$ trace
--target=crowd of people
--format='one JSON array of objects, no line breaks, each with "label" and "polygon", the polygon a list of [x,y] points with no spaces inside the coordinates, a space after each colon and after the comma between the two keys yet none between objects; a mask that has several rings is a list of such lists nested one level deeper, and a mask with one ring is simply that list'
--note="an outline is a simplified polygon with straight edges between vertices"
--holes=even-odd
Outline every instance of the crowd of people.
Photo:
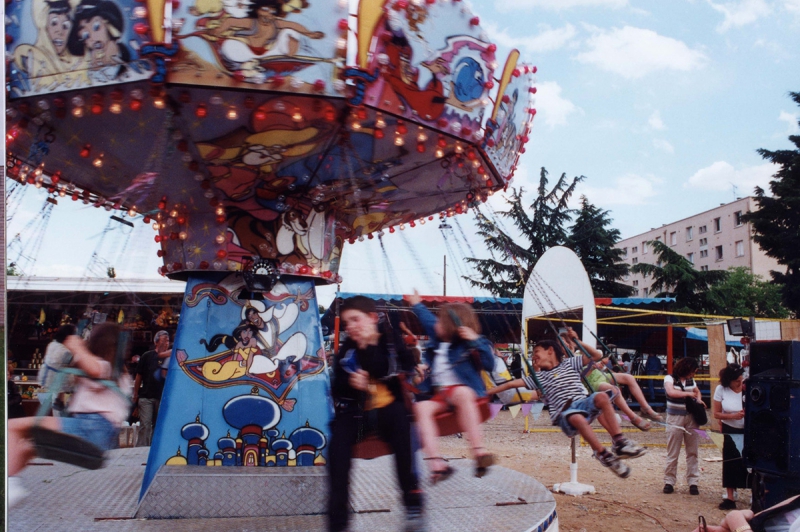
[{"label": "crowd of people", "polygon": [[[328,530],[346,531],[349,519],[349,477],[354,447],[369,434],[375,434],[391,448],[406,511],[406,531],[426,530],[425,499],[414,451],[422,449],[432,489],[455,473],[439,450],[439,419],[450,415],[470,444],[475,477],[484,477],[497,459],[484,445],[481,404],[490,396],[515,388],[530,390],[528,397],[547,403],[551,423],[569,437],[582,436],[592,448],[594,457],[617,476],[627,478],[632,471],[625,461],[643,456],[647,450],[623,435],[615,406],[639,429],[647,432],[655,422],[666,427],[667,447],[663,493],[674,493],[681,447],[686,455],[686,481],[691,495],[699,495],[698,422],[690,405],[693,400],[705,407],[695,376],[699,367],[694,357],[681,358],[664,378],[666,420],[651,407],[635,379],[625,371],[611,371],[605,354],[567,327],[554,338],[535,343],[528,372],[522,369],[522,359],[512,362],[511,378],[487,390],[481,373],[494,371],[496,352],[491,342],[481,334],[481,325],[470,305],[443,304],[437,317],[426,308],[416,292],[406,298],[429,340],[421,345],[405,324],[397,331],[378,312],[374,300],[360,295],[343,300],[339,311],[347,337],[331,361],[331,391],[335,412],[330,426]],[[142,445],[150,445],[171,350],[168,332],[160,331],[154,335],[154,347],[126,366],[117,363],[120,327],[109,322],[96,325],[85,342],[71,325],[59,328],[47,350],[39,381],[43,384],[39,398],[50,416],[9,418],[8,442],[9,508],[27,494],[17,476],[37,453],[32,434],[36,427],[84,439],[104,451],[117,446],[121,424],[137,414],[143,426]],[[743,388],[746,370],[735,363],[722,368],[710,406],[724,433],[722,485],[727,495],[718,508],[732,511],[717,527],[701,522],[696,531],[731,532],[762,530],[767,522],[775,530],[799,532],[800,503],[796,497],[765,516],[736,510],[736,490],[748,487],[748,476],[737,440],[744,432]],[[52,379],[64,367],[78,368],[84,373],[61,386]],[[596,419],[612,438],[611,448],[605,448],[591,425]],[[620,392],[621,384],[639,402],[641,416],[633,412]],[[15,407],[9,394],[9,417]],[[117,383],[111,386],[97,382],[103,379]],[[65,390],[72,392],[65,403]]]}]

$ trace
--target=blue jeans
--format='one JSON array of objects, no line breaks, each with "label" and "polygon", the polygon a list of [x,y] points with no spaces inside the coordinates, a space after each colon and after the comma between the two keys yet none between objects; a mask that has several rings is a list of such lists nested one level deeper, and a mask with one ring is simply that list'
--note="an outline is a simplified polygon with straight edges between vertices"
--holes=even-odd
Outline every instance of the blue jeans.
[{"label": "blue jeans", "polygon": [[572,415],[576,414],[585,416],[590,424],[599,416],[602,410],[595,405],[595,397],[600,394],[607,394],[611,400],[615,394],[611,389],[606,391],[594,393],[586,397],[573,401],[569,407],[562,411],[559,420],[559,426],[564,433],[570,437],[574,437],[579,434],[576,428],[569,423],[568,418]]},{"label": "blue jeans", "polygon": [[100,414],[94,413],[76,413],[66,417],[59,418],[61,425],[61,431],[65,433],[70,434],[90,442],[104,450],[114,449],[118,447],[119,439],[119,428],[106,418]]}]

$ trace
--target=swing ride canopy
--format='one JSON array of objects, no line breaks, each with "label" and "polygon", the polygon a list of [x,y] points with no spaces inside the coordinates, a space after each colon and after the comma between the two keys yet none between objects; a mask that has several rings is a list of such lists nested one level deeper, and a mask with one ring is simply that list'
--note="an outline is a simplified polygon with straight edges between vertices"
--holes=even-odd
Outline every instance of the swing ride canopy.
[{"label": "swing ride canopy", "polygon": [[47,189],[51,203],[65,197],[111,211],[119,222],[152,224],[163,261],[162,274],[180,278],[192,271],[236,271],[260,266],[277,272],[311,277],[320,282],[337,282],[342,245],[462,212],[508,184],[525,149],[532,121],[535,67],[521,64],[517,50],[500,59],[468,6],[457,0],[258,0],[237,4],[221,0],[145,0],[23,0],[7,4],[6,43],[8,67],[7,175],[20,184]]}]

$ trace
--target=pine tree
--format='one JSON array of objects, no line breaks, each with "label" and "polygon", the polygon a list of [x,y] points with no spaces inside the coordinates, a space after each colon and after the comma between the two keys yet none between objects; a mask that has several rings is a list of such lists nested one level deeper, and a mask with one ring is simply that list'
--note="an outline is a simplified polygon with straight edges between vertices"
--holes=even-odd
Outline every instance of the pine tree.
[{"label": "pine tree", "polygon": [[[774,281],[783,284],[782,296],[785,306],[796,315],[800,315],[800,135],[790,135],[789,139],[797,149],[791,150],[770,151],[765,149],[758,150],[762,157],[780,166],[769,186],[771,193],[769,197],[761,187],[756,187],[754,196],[760,209],[745,216],[745,220],[751,223],[754,231],[754,240],[769,256],[777,259],[778,263],[786,267],[786,272],[774,271],[770,272]],[[800,106],[800,92],[789,93],[795,102]]]},{"label": "pine tree", "polygon": [[617,282],[628,274],[629,266],[623,260],[623,250],[614,247],[620,238],[619,230],[609,227],[612,221],[608,212],[592,205],[586,197],[581,196],[581,208],[573,225],[566,243],[580,258],[586,270],[596,297],[629,297],[634,293],[634,289],[630,286]]},{"label": "pine tree", "polygon": [[[552,189],[548,190],[547,170],[542,167],[536,197],[527,210],[523,204],[524,189],[513,189],[506,201],[510,209],[496,213],[479,211],[477,218],[478,234],[482,237],[491,254],[491,259],[466,258],[467,262],[477,270],[476,277],[464,277],[472,286],[488,291],[497,297],[523,297],[526,283],[535,263],[549,247],[565,244],[567,237],[566,225],[575,211],[568,207],[568,202],[578,184],[585,176],[574,177],[571,181],[563,173]],[[527,247],[517,243],[504,227],[500,218],[510,220],[527,243]]]}]

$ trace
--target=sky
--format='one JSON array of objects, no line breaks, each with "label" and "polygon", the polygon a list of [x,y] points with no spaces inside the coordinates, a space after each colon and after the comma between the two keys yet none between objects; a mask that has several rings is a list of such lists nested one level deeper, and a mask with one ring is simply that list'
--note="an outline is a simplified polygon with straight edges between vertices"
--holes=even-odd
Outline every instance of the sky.
[{"label": "sky", "polygon": [[[669,0],[479,0],[471,5],[501,59],[514,47],[520,50],[523,61],[537,66],[536,116],[530,140],[512,185],[533,192],[543,166],[554,181],[562,174],[587,176],[572,201],[576,205],[581,195],[610,214],[623,239],[753,193],[754,186],[766,186],[776,169],[761,158],[756,149],[791,149],[788,134],[798,134],[799,110],[787,93],[800,91],[800,0]],[[99,255],[96,265],[113,264],[119,277],[158,277],[155,232],[141,223],[128,236],[129,228],[108,221],[109,213],[63,200],[52,211],[46,230],[37,230],[45,193],[26,186],[21,202],[12,196],[7,234],[10,242],[18,232],[28,254],[41,235],[35,262],[22,269],[33,275],[83,276],[94,252]],[[458,278],[471,273],[463,258],[470,256],[486,257],[487,253],[475,232],[472,213],[449,220],[452,229],[441,231],[436,221],[385,237],[383,246],[376,240],[344,246],[342,291],[443,294],[443,259],[447,255],[447,295],[483,295]],[[321,304],[330,302],[336,287],[321,287],[318,291]],[[494,211],[504,210],[503,194],[494,194],[488,205]],[[9,262],[19,255],[16,242],[8,251]],[[104,228],[113,228],[101,241]]]}]

